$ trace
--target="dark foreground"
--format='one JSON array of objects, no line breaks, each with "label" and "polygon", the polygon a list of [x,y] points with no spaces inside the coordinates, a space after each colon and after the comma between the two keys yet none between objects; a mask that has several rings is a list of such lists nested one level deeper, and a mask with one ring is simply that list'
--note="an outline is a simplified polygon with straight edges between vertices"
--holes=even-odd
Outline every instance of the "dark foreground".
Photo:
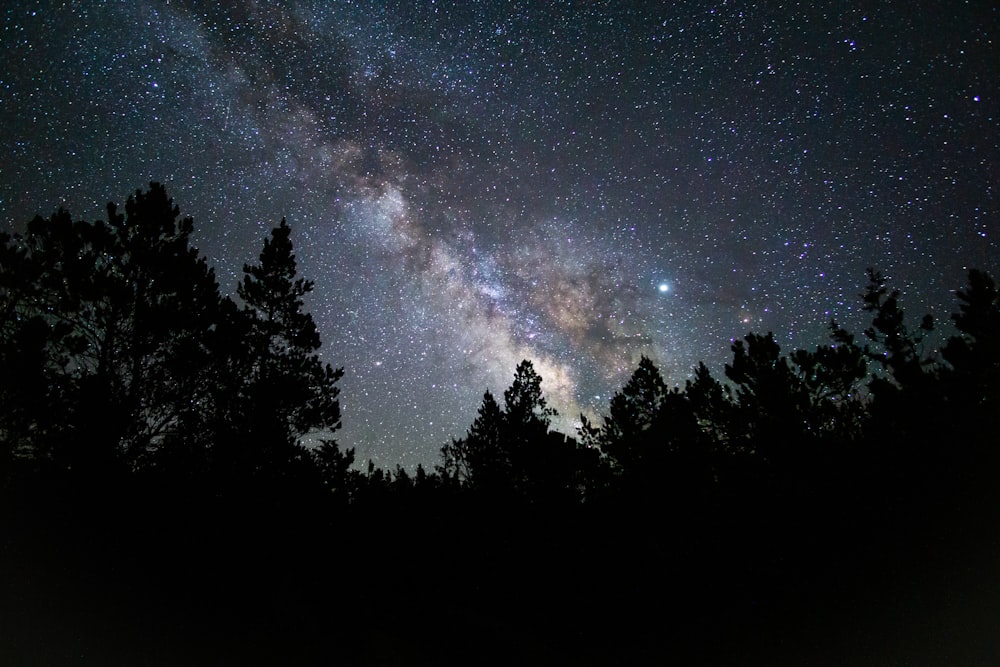
[{"label": "dark foreground", "polygon": [[748,495],[711,509],[680,506],[652,513],[624,500],[598,508],[504,508],[427,498],[313,513],[278,499],[231,499],[149,487],[89,489],[8,488],[0,547],[0,663],[15,665],[235,665],[258,664],[429,665],[452,664],[527,665],[685,664],[724,665],[991,665],[1000,657],[1000,550],[996,496],[973,486],[965,493],[868,502],[783,505],[776,494]]}]

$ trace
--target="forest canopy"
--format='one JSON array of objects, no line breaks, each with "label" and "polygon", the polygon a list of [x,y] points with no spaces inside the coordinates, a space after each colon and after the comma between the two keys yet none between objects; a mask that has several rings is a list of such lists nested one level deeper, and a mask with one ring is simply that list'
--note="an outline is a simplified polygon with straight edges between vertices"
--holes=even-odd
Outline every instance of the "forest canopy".
[{"label": "forest canopy", "polygon": [[[346,499],[367,482],[409,484],[406,470],[359,472],[352,467],[353,451],[341,451],[330,435],[341,425],[337,383],[343,372],[319,361],[320,333],[303,303],[314,283],[297,276],[290,226],[283,219],[265,240],[256,264],[247,264],[234,298],[223,294],[212,269],[190,242],[193,220],[182,216],[159,183],[128,198],[123,211],[109,203],[106,221],[75,221],[65,209],[29,222],[24,233],[0,237],[0,460],[9,475],[17,464],[84,474],[150,473],[192,476],[211,483],[305,479]],[[751,333],[732,344],[732,359],[720,380],[701,363],[683,387],[668,388],[654,361],[643,356],[628,382],[612,397],[606,414],[572,434],[553,433],[541,379],[528,359],[519,364],[501,403],[488,391],[467,434],[444,445],[435,471],[417,470],[419,479],[476,493],[580,502],[620,489],[682,488],[703,494],[749,472],[785,481],[823,474],[857,455],[893,458],[906,440],[940,442],[972,452],[996,433],[1000,359],[1000,298],[992,276],[972,269],[953,318],[955,332],[938,351],[925,351],[921,341],[935,324],[928,315],[914,328],[904,315],[899,295],[872,269],[861,302],[873,321],[860,340],[831,321],[829,343],[785,355],[772,334]],[[324,435],[320,447],[305,447],[304,435]]]}]

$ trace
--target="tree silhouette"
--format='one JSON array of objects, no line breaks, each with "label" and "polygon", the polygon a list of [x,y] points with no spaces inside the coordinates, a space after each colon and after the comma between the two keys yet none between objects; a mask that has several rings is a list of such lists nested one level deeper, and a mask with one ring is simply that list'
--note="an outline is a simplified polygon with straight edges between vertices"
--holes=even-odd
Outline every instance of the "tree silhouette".
[{"label": "tree silhouette", "polygon": [[649,433],[663,410],[668,391],[659,370],[649,358],[643,355],[638,366],[622,389],[614,394],[610,401],[609,415],[604,418],[599,446],[616,462],[619,467],[631,469],[644,464],[650,448]]},{"label": "tree silhouette", "polygon": [[[264,242],[258,264],[244,266],[245,276],[237,291],[242,303],[236,325],[242,344],[233,348],[232,365],[238,384],[230,398],[230,442],[235,451],[226,452],[233,461],[240,460],[252,475],[289,476],[291,469],[308,465],[313,458],[302,445],[301,438],[308,434],[333,432],[341,426],[337,384],[344,372],[322,362],[317,353],[321,341],[311,314],[304,311],[304,298],[313,288],[313,282],[296,277],[296,262],[290,237],[291,230],[284,218]],[[318,454],[326,472],[346,470],[332,451],[336,443],[327,437]]]},{"label": "tree silhouette", "polygon": [[37,342],[24,360],[35,359],[32,373],[23,367],[17,376],[22,382],[32,377],[49,388],[45,395],[32,398],[46,410],[59,410],[65,417],[57,435],[33,425],[22,433],[31,432],[36,455],[66,467],[122,465],[133,468],[147,466],[171,439],[203,425],[200,404],[208,390],[204,377],[211,356],[208,344],[219,296],[213,272],[190,244],[191,218],[178,219],[179,212],[160,185],[153,182],[147,192],[138,191],[128,199],[124,215],[109,203],[107,223],[73,222],[67,212],[61,210],[48,219],[34,218],[14,248],[7,247],[4,270],[5,333],[9,359],[29,352],[17,332],[32,329]]},{"label": "tree silhouette", "polygon": [[925,314],[915,332],[907,325],[905,314],[899,302],[900,291],[888,289],[880,272],[868,269],[869,283],[862,296],[865,311],[872,313],[872,324],[863,333],[870,343],[865,348],[866,356],[875,363],[868,384],[871,401],[866,438],[871,456],[886,480],[888,486],[898,488],[902,497],[926,492],[936,472],[944,472],[936,461],[938,445],[949,437],[953,420],[941,376],[941,366],[935,357],[924,353],[924,339],[934,326],[933,317]]},{"label": "tree silhouette", "polygon": [[557,411],[549,407],[542,393],[541,386],[542,379],[535,370],[531,360],[522,360],[515,369],[515,376],[511,385],[504,393],[506,413],[509,424],[520,430],[531,432],[547,432],[553,416],[557,416]]},{"label": "tree silhouette", "polygon": [[856,441],[861,437],[865,408],[861,385],[867,374],[867,358],[864,350],[856,344],[852,335],[831,322],[831,344],[819,346],[813,351],[799,349],[792,353],[791,358],[808,398],[807,412],[810,431],[818,436],[843,442]]},{"label": "tree silhouette", "polygon": [[30,221],[23,236],[0,238],[0,394],[5,408],[0,418],[3,460],[26,457],[78,472],[144,470],[203,476],[212,469],[290,475],[321,471],[343,477],[351,462],[329,438],[313,455],[298,442],[308,433],[331,434],[340,424],[337,382],[343,372],[321,363],[316,352],[320,344],[318,331],[302,300],[313,284],[297,277],[289,227],[284,219],[265,242],[258,264],[246,267],[246,277],[238,289],[241,305],[221,296],[213,271],[190,243],[193,221],[180,215],[162,186],[152,182],[148,191],[135,191],[121,213],[115,204],[109,204],[107,222],[74,222],[66,211]]},{"label": "tree silhouette", "polygon": [[456,439],[444,446],[441,453],[443,461],[440,471],[443,476],[455,479],[468,488],[490,493],[509,488],[514,484],[513,464],[506,443],[507,431],[506,416],[500,408],[491,392],[487,390],[484,395],[476,417],[463,439]]},{"label": "tree silhouette", "polygon": [[500,407],[490,390],[485,393],[476,418],[463,438],[455,439],[441,449],[442,463],[438,470],[445,480],[451,479],[463,486],[493,500],[561,502],[569,498],[578,500],[585,495],[593,473],[599,467],[599,453],[561,434],[550,432],[551,418],[558,413],[548,406],[541,389],[542,379],[529,360],[523,360],[516,368],[512,384],[504,393],[504,410]]},{"label": "tree silhouette", "polygon": [[510,463],[510,474],[513,487],[521,497],[532,502],[553,503],[574,502],[586,495],[592,472],[598,465],[598,451],[581,446],[575,439],[550,431],[551,419],[559,413],[553,408],[549,407],[541,389],[542,379],[530,360],[523,360],[516,366],[513,384],[505,391],[504,440]]},{"label": "tree silhouette", "polygon": [[[151,183],[148,192],[137,191],[126,203],[124,215],[118,214],[114,203],[108,206],[108,224],[116,239],[117,255],[111,257],[110,312],[119,317],[106,321],[105,328],[118,334],[120,349],[102,349],[118,371],[111,376],[112,399],[128,425],[123,428],[127,459],[137,462],[167,441],[191,440],[196,433],[204,441],[202,403],[208,400],[213,389],[208,376],[212,351],[208,343],[217,320],[220,295],[214,272],[188,241],[194,225],[190,216],[178,220],[179,211],[160,184]],[[99,367],[97,375],[103,381],[107,374]]]},{"label": "tree silhouette", "polygon": [[642,356],[637,367],[622,389],[616,392],[610,401],[608,415],[604,417],[601,428],[594,430],[586,421],[582,431],[586,441],[592,440],[611,461],[620,493],[636,495],[644,504],[663,504],[681,498],[689,500],[708,491],[715,476],[713,460],[718,452],[715,417],[699,417],[696,406],[686,392],[678,388],[668,389],[657,367],[648,357]]},{"label": "tree silhouette", "polygon": [[878,347],[868,355],[883,367],[889,374],[888,378],[879,377],[874,379],[871,385],[872,391],[876,393],[917,386],[925,379],[926,370],[934,361],[921,357],[921,346],[924,334],[933,330],[933,317],[925,314],[919,326],[920,333],[911,332],[905,323],[905,313],[899,305],[900,291],[888,289],[881,274],[873,269],[868,269],[869,282],[862,297],[864,310],[873,314],[872,325],[864,331],[864,335]]},{"label": "tree silhouette", "polygon": [[41,300],[37,283],[39,267],[29,256],[26,245],[6,234],[0,234],[0,364],[0,458],[0,472],[6,472],[13,461],[50,449],[50,442],[58,439],[62,430],[59,423],[49,419],[53,409],[61,408],[65,415],[63,396],[69,388],[66,366],[70,361],[64,354],[52,359],[48,352],[51,339],[63,336],[67,328],[64,324],[58,325],[59,332],[52,330],[58,324],[49,320],[38,306]]},{"label": "tree silhouette", "polygon": [[725,366],[725,375],[735,384],[735,398],[738,410],[737,417],[744,448],[757,453],[766,461],[784,458],[791,448],[800,447],[809,431],[807,421],[808,393],[786,357],[780,354],[780,348],[770,331],[767,335],[749,334],[741,341],[735,341],[732,346],[733,362]]},{"label": "tree silhouette", "polygon": [[342,503],[349,502],[353,497],[359,483],[360,472],[352,469],[355,459],[355,453],[353,447],[342,451],[336,441],[324,438],[316,448],[311,451],[320,475],[321,482],[329,493],[333,495],[334,499]]},{"label": "tree silhouette", "polygon": [[1000,292],[990,274],[973,269],[968,276],[968,285],[957,292],[959,311],[952,316],[960,335],[950,337],[942,350],[942,356],[950,366],[945,376],[955,424],[967,430],[969,436],[985,443],[987,438],[997,433],[1000,426]]},{"label": "tree silhouette", "polygon": [[700,429],[707,437],[711,447],[718,453],[725,452],[734,453],[737,446],[734,428],[734,406],[731,388],[713,377],[704,362],[699,362],[694,372],[694,378],[685,382],[685,393]]}]

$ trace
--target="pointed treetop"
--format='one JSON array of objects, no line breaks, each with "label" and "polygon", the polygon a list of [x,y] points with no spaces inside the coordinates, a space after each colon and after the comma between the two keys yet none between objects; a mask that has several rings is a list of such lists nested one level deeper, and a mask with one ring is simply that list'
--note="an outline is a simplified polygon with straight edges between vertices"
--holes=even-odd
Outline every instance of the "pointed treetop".
[{"label": "pointed treetop", "polygon": [[547,402],[542,394],[541,385],[542,379],[535,370],[531,361],[525,359],[520,362],[516,369],[513,383],[504,393],[506,411],[509,423],[522,424],[536,423],[543,426],[547,429],[550,423],[550,419],[558,414],[556,410],[547,406]]}]

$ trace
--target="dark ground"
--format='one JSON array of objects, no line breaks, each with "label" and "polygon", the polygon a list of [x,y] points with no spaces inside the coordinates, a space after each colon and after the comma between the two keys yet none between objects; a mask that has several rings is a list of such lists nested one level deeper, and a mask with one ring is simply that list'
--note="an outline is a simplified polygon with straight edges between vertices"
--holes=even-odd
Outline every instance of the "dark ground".
[{"label": "dark ground", "polygon": [[69,493],[43,496],[36,490],[8,494],[0,546],[0,663],[15,665],[230,665],[269,664],[422,665],[459,664],[512,665],[994,665],[1000,658],[1000,546],[996,509],[959,497],[950,506],[907,504],[907,511],[860,514],[851,509],[793,510],[768,501],[743,502],[740,513],[643,513],[608,507],[600,511],[502,511],[482,507],[408,504],[362,512],[357,509],[312,514],[260,506],[235,512],[223,501],[156,503],[133,491],[82,500]]}]

